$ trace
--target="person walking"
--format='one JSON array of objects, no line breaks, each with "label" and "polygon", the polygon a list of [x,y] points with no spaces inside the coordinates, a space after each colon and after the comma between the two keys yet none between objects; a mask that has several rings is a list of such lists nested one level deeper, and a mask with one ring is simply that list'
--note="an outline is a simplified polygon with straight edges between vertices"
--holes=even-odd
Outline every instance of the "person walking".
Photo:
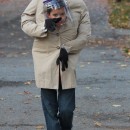
[{"label": "person walking", "polygon": [[79,58],[79,54],[88,42],[88,40],[91,35],[91,27],[89,15],[89,12],[86,5],[83,0],[32,0],[21,15],[21,27],[24,32],[28,35],[34,38],[32,50],[34,65],[35,76],[36,86],[41,89],[41,100],[46,122],[47,130],[71,130],[73,126],[73,118],[75,107],[75,98],[76,78],[76,67]]}]

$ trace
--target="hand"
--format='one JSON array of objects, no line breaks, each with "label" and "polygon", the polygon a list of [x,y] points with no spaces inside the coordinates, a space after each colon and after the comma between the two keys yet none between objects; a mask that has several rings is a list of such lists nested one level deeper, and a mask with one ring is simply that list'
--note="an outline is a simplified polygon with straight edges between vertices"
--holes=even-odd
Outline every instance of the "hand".
[{"label": "hand", "polygon": [[60,65],[60,61],[62,64],[62,71],[66,71],[64,70],[68,68],[68,54],[65,48],[61,48],[60,51],[59,57],[57,59],[56,64],[59,65]]},{"label": "hand", "polygon": [[54,18],[52,19],[46,19],[45,21],[45,25],[46,29],[52,32],[55,31],[56,27],[56,23],[57,23],[63,18]]}]

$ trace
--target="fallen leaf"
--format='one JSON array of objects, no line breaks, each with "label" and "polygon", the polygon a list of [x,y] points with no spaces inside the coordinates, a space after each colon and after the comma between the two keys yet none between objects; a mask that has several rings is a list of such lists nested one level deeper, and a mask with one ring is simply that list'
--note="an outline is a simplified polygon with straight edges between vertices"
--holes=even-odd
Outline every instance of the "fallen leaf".
[{"label": "fallen leaf", "polygon": [[40,98],[42,96],[39,95],[35,95],[35,98]]},{"label": "fallen leaf", "polygon": [[85,67],[85,65],[80,65],[81,68]]},{"label": "fallen leaf", "polygon": [[38,125],[37,127],[36,125],[36,130],[39,130],[44,129],[44,125]]},{"label": "fallen leaf", "polygon": [[23,93],[16,93],[19,95],[23,95]]},{"label": "fallen leaf", "polygon": [[23,84],[27,85],[30,85],[31,83],[32,82],[28,81]]},{"label": "fallen leaf", "polygon": [[111,105],[114,107],[121,107],[121,105],[113,104],[115,105]]},{"label": "fallen leaf", "polygon": [[101,127],[102,125],[103,124],[99,122],[95,122],[94,125],[97,127]]},{"label": "fallen leaf", "polygon": [[4,101],[6,99],[4,98],[0,98],[1,101]]},{"label": "fallen leaf", "polygon": [[85,88],[90,90],[90,87],[87,87]]},{"label": "fallen leaf", "polygon": [[21,53],[22,55],[26,55],[28,53]]},{"label": "fallen leaf", "polygon": [[104,64],[106,62],[104,61],[100,62]]},{"label": "fallen leaf", "polygon": [[118,62],[117,64],[120,65],[122,63]]},{"label": "fallen leaf", "polygon": [[99,52],[102,54],[106,54],[106,52]]},{"label": "fallen leaf", "polygon": [[24,39],[20,38],[17,40],[21,41]]},{"label": "fallen leaf", "polygon": [[10,33],[11,36],[14,36],[14,33]]},{"label": "fallen leaf", "polygon": [[31,104],[28,102],[24,102],[24,104]]},{"label": "fallen leaf", "polygon": [[127,67],[127,65],[126,64],[122,64],[121,67]]},{"label": "fallen leaf", "polygon": [[12,24],[12,27],[15,28],[16,28],[16,25]]},{"label": "fallen leaf", "polygon": [[24,94],[30,94],[32,93],[28,91],[24,91]]}]

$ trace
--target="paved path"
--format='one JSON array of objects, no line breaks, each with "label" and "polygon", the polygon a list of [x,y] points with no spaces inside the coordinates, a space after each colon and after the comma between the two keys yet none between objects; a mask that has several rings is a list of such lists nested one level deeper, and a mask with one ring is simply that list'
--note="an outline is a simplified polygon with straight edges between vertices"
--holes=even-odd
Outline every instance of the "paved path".
[{"label": "paved path", "polygon": [[[76,100],[77,104],[74,117],[74,126],[73,130],[80,130],[78,129],[87,130],[130,130],[130,102],[129,104],[130,96],[130,88],[129,90],[130,82],[130,60],[123,56],[120,50],[111,46],[100,46],[91,46],[84,49],[81,54],[80,61],[78,65],[77,72],[77,78],[78,86],[76,90]],[[4,24],[0,24],[0,28],[2,33],[0,33],[0,130],[35,130],[42,125],[45,125],[44,117],[42,111],[40,100],[40,90],[35,87],[32,57],[31,55],[32,39],[28,37],[21,31],[20,26],[19,17],[3,23]],[[91,3],[91,6],[94,6],[93,3]]]},{"label": "paved path", "polygon": [[[76,90],[76,101],[77,106],[75,111],[74,122],[74,126],[73,130],[80,130],[78,129],[87,130],[126,130],[130,128],[129,121],[130,123],[130,106],[129,102],[130,98],[130,91],[129,87],[130,83],[130,60],[126,60],[126,58],[122,56],[121,52],[116,48],[112,48],[105,46],[100,46],[96,47],[88,47],[82,51],[80,61],[78,65],[77,72],[77,78],[78,86]],[[0,130],[35,130],[37,126],[45,125],[44,117],[42,111],[40,100],[40,90],[35,87],[33,69],[32,59],[30,53],[22,56],[18,55],[13,56],[13,55],[1,57],[0,68],[1,68],[0,73],[0,118],[1,116],[0,125]]]}]

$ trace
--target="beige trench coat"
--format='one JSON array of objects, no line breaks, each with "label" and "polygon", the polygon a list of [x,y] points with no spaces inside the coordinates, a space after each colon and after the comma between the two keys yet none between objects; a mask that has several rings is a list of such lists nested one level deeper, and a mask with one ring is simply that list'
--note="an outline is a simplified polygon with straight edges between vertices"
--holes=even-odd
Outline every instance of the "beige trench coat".
[{"label": "beige trench coat", "polygon": [[76,86],[76,67],[78,60],[80,51],[84,48],[91,34],[90,22],[89,15],[87,8],[83,0],[68,0],[68,3],[72,17],[73,21],[72,21],[68,18],[65,24],[59,29],[57,29],[53,32],[47,32],[46,34],[46,30],[44,26],[45,18],[45,12],[46,10],[42,2],[44,0],[32,0],[23,13],[21,17],[21,26],[23,31],[27,34],[32,37],[34,37],[34,41],[32,51],[34,63],[35,78],[37,87],[39,88],[58,89],[59,73],[59,66],[56,65],[56,60],[59,55],[60,50],[59,47],[64,46],[67,50],[69,54],[68,69],[66,69],[63,73],[60,69],[61,76],[62,86],[63,89],[75,88]]}]

